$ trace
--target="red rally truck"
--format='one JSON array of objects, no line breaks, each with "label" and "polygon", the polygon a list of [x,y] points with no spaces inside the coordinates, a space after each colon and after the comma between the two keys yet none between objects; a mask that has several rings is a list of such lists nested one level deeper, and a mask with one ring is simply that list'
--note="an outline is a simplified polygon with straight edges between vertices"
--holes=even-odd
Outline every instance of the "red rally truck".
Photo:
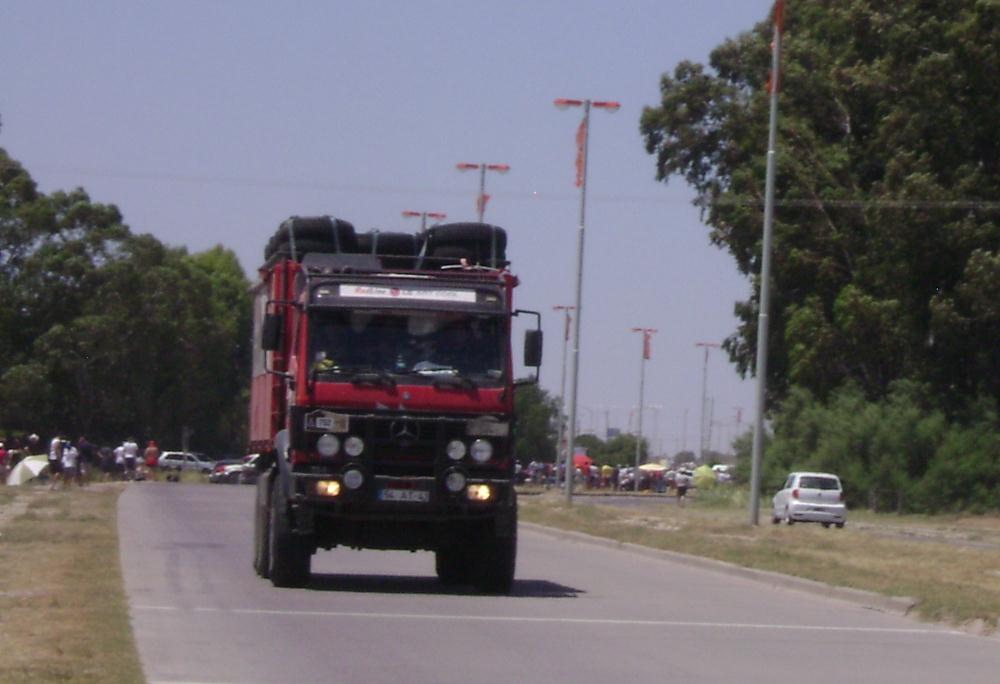
[{"label": "red rally truck", "polygon": [[507,269],[505,231],[481,222],[435,226],[415,235],[400,233],[356,233],[351,223],[331,217],[294,217],[284,222],[269,242],[254,294],[254,352],[250,416],[250,451],[259,453],[254,527],[254,569],[277,586],[301,586],[309,580],[312,554],[341,545],[354,548],[428,550],[435,552],[437,577],[445,584],[471,584],[485,592],[508,593],[514,579],[517,539],[517,502],[514,487],[514,381],[511,348],[512,318],[524,314],[535,317],[524,338],[524,366],[535,367],[535,377],[521,382],[536,382],[542,347],[539,313],[513,309],[513,292],[519,280]]}]

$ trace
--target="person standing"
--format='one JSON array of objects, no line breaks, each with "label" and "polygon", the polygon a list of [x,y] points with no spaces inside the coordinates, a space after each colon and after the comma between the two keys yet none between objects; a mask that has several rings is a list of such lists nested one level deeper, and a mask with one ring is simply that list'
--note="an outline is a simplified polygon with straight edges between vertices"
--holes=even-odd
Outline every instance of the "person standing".
[{"label": "person standing", "polygon": [[129,437],[122,445],[123,453],[125,461],[125,476],[126,480],[134,480],[136,475],[136,469],[138,453],[138,446],[133,437]]},{"label": "person standing", "polygon": [[679,506],[683,508],[686,498],[686,496],[691,480],[690,476],[684,471],[678,471],[676,478],[677,501]]},{"label": "person standing", "polygon": [[94,445],[87,440],[86,437],[81,435],[78,440],[77,445],[77,449],[79,453],[77,480],[78,484],[82,485],[90,479],[90,473],[95,464],[95,452]]},{"label": "person standing", "polygon": [[79,477],[79,450],[69,441],[63,442],[62,457],[62,488],[66,488],[69,484],[71,480],[81,484]]},{"label": "person standing", "polygon": [[48,462],[50,486],[50,490],[55,490],[62,477],[63,466],[62,462],[64,442],[59,434],[56,434],[50,442],[47,458]]},{"label": "person standing", "polygon": [[114,480],[124,480],[126,476],[126,465],[124,451],[124,445],[119,445],[114,450]]},{"label": "person standing", "polygon": [[160,451],[155,441],[150,440],[144,452],[144,459],[148,477],[153,481],[158,481],[158,462],[160,455]]}]

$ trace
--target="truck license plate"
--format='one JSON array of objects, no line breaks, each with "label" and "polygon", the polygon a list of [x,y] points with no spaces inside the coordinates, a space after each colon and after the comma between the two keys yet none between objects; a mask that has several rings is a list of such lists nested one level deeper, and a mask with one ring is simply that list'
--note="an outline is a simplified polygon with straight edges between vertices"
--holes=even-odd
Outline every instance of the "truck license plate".
[{"label": "truck license plate", "polygon": [[379,499],[383,501],[427,503],[430,499],[430,492],[425,490],[407,489],[399,489],[387,488],[379,490]]}]

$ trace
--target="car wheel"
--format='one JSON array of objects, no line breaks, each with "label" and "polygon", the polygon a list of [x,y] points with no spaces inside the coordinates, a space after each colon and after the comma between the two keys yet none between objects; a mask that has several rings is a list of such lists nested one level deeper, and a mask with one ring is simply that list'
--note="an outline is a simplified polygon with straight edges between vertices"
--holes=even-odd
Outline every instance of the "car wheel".
[{"label": "car wheel", "polygon": [[772,513],[771,523],[776,525],[780,523],[781,521],[780,517],[776,516]]},{"label": "car wheel", "polygon": [[845,523],[843,522],[839,522],[835,524],[836,528],[841,529],[843,529],[845,525]]},{"label": "car wheel", "polygon": [[790,514],[790,512],[786,507],[784,521],[788,526],[792,526],[795,522],[792,518]]},{"label": "car wheel", "polygon": [[822,524],[823,528],[827,529],[830,527],[830,523],[827,522],[823,522]]}]

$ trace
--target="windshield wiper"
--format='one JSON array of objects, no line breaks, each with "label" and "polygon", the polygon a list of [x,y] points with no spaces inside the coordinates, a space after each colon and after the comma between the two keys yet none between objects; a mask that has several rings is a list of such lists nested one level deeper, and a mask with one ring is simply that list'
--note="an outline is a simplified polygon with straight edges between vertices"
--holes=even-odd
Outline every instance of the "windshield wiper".
[{"label": "windshield wiper", "polygon": [[439,388],[444,387],[458,387],[470,389],[474,389],[478,387],[477,383],[472,379],[466,376],[458,374],[433,374],[432,386]]},{"label": "windshield wiper", "polygon": [[379,386],[384,385],[390,388],[395,388],[397,383],[393,377],[385,370],[369,369],[360,369],[350,373],[349,378],[352,384],[359,385],[370,385]]}]

